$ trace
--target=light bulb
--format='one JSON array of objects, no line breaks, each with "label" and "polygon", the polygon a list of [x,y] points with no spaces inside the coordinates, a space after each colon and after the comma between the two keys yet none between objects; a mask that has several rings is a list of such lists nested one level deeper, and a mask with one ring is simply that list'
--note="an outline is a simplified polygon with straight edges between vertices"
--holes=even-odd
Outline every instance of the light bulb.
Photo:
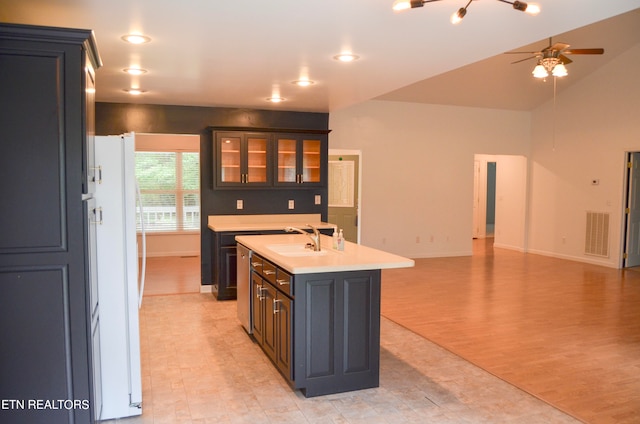
[{"label": "light bulb", "polygon": [[411,8],[411,4],[409,0],[395,0],[393,4],[392,9],[395,11],[400,11],[405,10]]},{"label": "light bulb", "polygon": [[538,15],[540,13],[541,9],[539,5],[534,3],[529,3],[526,8],[525,11],[525,13],[532,15]]},{"label": "light bulb", "polygon": [[465,8],[461,8],[452,15],[450,20],[452,24],[457,24],[463,19],[466,14],[466,10]]}]

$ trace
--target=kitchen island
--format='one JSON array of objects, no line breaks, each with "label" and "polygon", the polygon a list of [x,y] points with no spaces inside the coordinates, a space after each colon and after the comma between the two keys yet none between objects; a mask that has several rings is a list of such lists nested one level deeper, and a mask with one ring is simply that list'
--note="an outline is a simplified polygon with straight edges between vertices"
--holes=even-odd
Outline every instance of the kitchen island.
[{"label": "kitchen island", "polygon": [[320,251],[307,248],[311,238],[300,234],[277,235],[237,236],[238,254],[238,284],[248,284],[250,318],[245,327],[293,388],[298,389],[308,397],[375,387],[379,385],[380,333],[380,286],[382,269],[414,266],[413,260],[346,241],[343,252],[332,249],[332,237],[320,235]]}]

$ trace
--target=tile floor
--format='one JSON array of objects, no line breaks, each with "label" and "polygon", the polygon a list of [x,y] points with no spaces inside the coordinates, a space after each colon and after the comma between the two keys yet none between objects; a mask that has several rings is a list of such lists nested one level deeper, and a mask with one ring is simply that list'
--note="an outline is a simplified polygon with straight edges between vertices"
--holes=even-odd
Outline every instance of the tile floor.
[{"label": "tile floor", "polygon": [[143,414],[139,417],[109,421],[130,424],[293,423],[575,423],[579,422],[547,404],[386,319],[381,317],[381,375],[379,388],[306,399],[300,392],[291,390],[266,357],[240,326],[236,318],[236,301],[217,302],[209,293],[145,297],[141,311],[141,331],[143,390]]}]

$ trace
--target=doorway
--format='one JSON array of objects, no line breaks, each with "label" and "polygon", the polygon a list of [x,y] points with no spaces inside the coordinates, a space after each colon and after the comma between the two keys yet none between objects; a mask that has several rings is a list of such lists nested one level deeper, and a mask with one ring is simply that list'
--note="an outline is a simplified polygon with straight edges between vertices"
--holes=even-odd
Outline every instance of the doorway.
[{"label": "doorway", "polygon": [[493,237],[493,246],[524,252],[526,239],[527,162],[527,158],[523,156],[509,155],[491,155],[475,154],[474,159],[474,186],[472,238],[488,238]]},{"label": "doorway", "polygon": [[329,150],[329,157],[328,176],[329,180],[328,189],[328,222],[334,224],[343,231],[345,240],[356,243],[360,241],[360,210],[361,152],[356,150]]},{"label": "doorway", "polygon": [[495,228],[496,204],[496,184],[497,162],[477,157],[474,161],[474,180],[473,237],[474,239],[485,238],[490,238],[494,236]]}]

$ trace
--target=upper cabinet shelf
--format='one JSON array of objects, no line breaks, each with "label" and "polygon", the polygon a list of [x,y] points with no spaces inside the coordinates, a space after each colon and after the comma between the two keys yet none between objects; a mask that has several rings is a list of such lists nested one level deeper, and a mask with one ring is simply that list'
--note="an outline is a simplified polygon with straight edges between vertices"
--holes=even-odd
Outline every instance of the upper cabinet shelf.
[{"label": "upper cabinet shelf", "polygon": [[245,185],[256,186],[271,186],[271,176],[269,164],[271,160],[269,137],[267,134],[257,133],[225,132],[216,133],[215,140],[216,186],[241,186]]},{"label": "upper cabinet shelf", "polygon": [[276,164],[277,174],[275,180],[276,185],[324,185],[324,181],[322,169],[326,167],[326,159],[323,167],[323,150],[324,144],[322,138],[312,134],[275,134],[276,156]]},{"label": "upper cabinet shelf", "polygon": [[265,130],[253,131],[249,130],[224,131],[220,128],[212,128],[214,147],[214,188],[266,188],[323,187],[327,185],[328,131],[324,130],[315,131],[305,130],[299,132],[287,130]]}]

